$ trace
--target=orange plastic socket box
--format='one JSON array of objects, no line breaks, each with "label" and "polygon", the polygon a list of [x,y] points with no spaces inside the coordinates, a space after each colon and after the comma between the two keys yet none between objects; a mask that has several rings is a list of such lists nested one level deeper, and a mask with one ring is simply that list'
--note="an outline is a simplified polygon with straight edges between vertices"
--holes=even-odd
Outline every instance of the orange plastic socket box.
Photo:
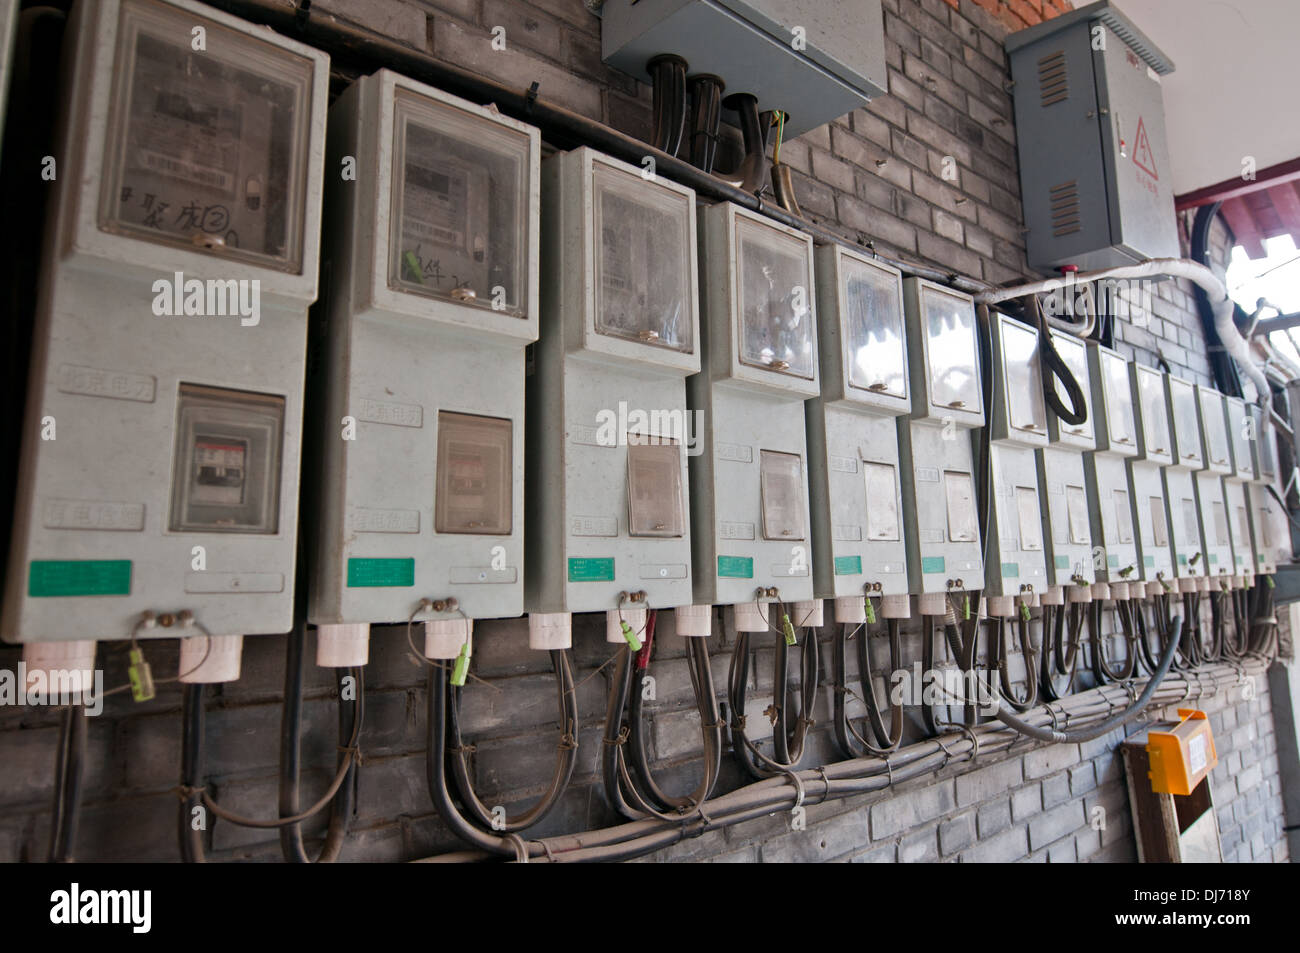
[{"label": "orange plastic socket box", "polygon": [[1149,730],[1146,748],[1150,769],[1148,773],[1154,793],[1188,796],[1217,764],[1217,755],[1207,714],[1201,711],[1190,709],[1178,709],[1181,721],[1168,731]]}]

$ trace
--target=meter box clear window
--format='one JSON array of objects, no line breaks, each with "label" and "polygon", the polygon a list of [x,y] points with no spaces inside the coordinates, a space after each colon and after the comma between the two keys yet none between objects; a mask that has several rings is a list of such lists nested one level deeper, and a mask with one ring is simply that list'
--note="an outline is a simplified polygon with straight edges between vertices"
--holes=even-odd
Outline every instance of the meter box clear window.
[{"label": "meter box clear window", "polygon": [[1208,545],[1214,546],[1227,544],[1231,540],[1227,518],[1227,509],[1224,502],[1215,501],[1212,503],[1214,539],[1208,541]]},{"label": "meter box clear window", "polygon": [[1038,497],[1036,489],[1032,487],[1015,487],[1020,544],[1022,551],[1041,551],[1043,547],[1042,527]]},{"label": "meter box clear window", "polygon": [[684,496],[681,475],[681,446],[676,442],[667,439],[643,443],[633,443],[629,439],[628,452],[629,507],[629,532],[631,536],[654,537],[681,537],[684,533]]},{"label": "meter box clear window", "polygon": [[896,471],[892,465],[863,461],[867,506],[867,535],[869,541],[900,541],[900,521],[898,509],[898,489]]},{"label": "meter box clear window", "polygon": [[944,471],[944,480],[949,538],[953,542],[977,542],[978,526],[974,501],[974,488],[971,474],[960,471]]},{"label": "meter box clear window", "polygon": [[390,267],[390,285],[401,290],[478,305],[522,317],[528,296],[529,139],[525,134],[472,115],[456,107],[398,89],[395,101]]},{"label": "meter box clear window", "polygon": [[1067,485],[1065,488],[1070,544],[1080,545],[1087,544],[1090,540],[1090,527],[1088,506],[1085,488],[1081,486]]},{"label": "meter box clear window", "polygon": [[1103,380],[1109,412],[1108,427],[1110,442],[1123,446],[1136,447],[1133,406],[1128,364],[1117,354],[1102,352],[1101,359]]},{"label": "meter box clear window", "polygon": [[[1086,420],[1079,425],[1069,424],[1062,420],[1058,422],[1063,431],[1071,435],[1091,439],[1094,435],[1094,427],[1092,407],[1092,395],[1089,386],[1089,374],[1086,345],[1073,338],[1055,335],[1053,339],[1054,346],[1071,374],[1080,386],[1087,415]],[[1056,394],[1065,406],[1070,406],[1070,401],[1062,391],[1060,382],[1053,378],[1053,386]]]},{"label": "meter box clear window", "polygon": [[843,294],[847,315],[847,342],[850,353],[850,385],[858,388],[900,398],[907,397],[906,363],[901,292],[898,277],[860,261],[843,258]]},{"label": "meter box clear window", "polygon": [[1183,498],[1181,502],[1184,527],[1187,541],[1193,543],[1198,539],[1200,531],[1198,509],[1194,498]]},{"label": "meter box clear window", "polygon": [[937,407],[977,412],[982,410],[981,385],[976,366],[977,345],[974,309],[970,302],[928,287],[922,287],[922,302],[928,351],[931,403]]},{"label": "meter box clear window", "polygon": [[1149,501],[1149,507],[1151,515],[1153,531],[1153,543],[1157,546],[1168,546],[1168,537],[1165,508],[1163,498],[1158,496],[1150,496]]},{"label": "meter box clear window", "polygon": [[1116,488],[1113,492],[1113,504],[1116,518],[1117,534],[1117,540],[1121,543],[1130,543],[1134,541],[1132,512],[1127,491]]},{"label": "meter box clear window", "polygon": [[1201,399],[1202,414],[1209,462],[1212,466],[1224,466],[1231,463],[1226,421],[1223,411],[1223,401],[1218,395],[1211,392],[1203,392]]},{"label": "meter box clear window", "polygon": [[171,532],[213,532],[275,535],[278,531],[279,501],[285,401],[281,396],[226,390],[182,383],[178,393],[177,440],[174,464],[169,526]]},{"label": "meter box clear window", "polygon": [[760,223],[739,216],[736,221],[739,277],[739,307],[741,316],[740,359],[743,363],[783,372],[805,379],[814,378],[814,341],[810,306],[812,283],[808,250],[804,243]]},{"label": "meter box clear window", "polygon": [[770,540],[802,540],[806,537],[803,516],[804,494],[801,458],[796,454],[762,450],[761,456],[760,483],[764,538]]},{"label": "meter box clear window", "polygon": [[1146,371],[1139,371],[1138,376],[1139,394],[1143,412],[1143,423],[1148,453],[1166,454],[1171,452],[1167,404],[1163,383],[1159,374]]},{"label": "meter box clear window", "polygon": [[1232,444],[1234,449],[1235,465],[1238,472],[1244,475],[1253,473],[1254,465],[1252,457],[1251,443],[1254,430],[1253,420],[1243,406],[1229,401],[1228,405],[1231,415],[1230,424]]},{"label": "meter box clear window", "polygon": [[[101,229],[192,248],[293,272],[301,271],[313,61],[185,11],[145,0],[127,0],[122,4],[116,54],[112,113],[106,138],[105,171],[99,214]],[[191,32],[198,24],[206,30],[206,51],[191,48]]]},{"label": "meter box clear window", "polygon": [[1200,462],[1202,454],[1195,393],[1192,384],[1179,380],[1170,380],[1171,401],[1177,440],[1178,452],[1183,462]]},{"label": "meter box clear window", "polygon": [[596,306],[595,325],[597,332],[691,353],[693,345],[689,256],[694,248],[690,220],[690,199],[622,171],[597,165],[593,172],[595,232],[600,238],[595,257]]},{"label": "meter box clear window", "polygon": [[1010,429],[1043,435],[1046,428],[1046,415],[1043,397],[1041,370],[1038,359],[1038,333],[1028,327],[1008,321],[1001,323],[1002,356],[1004,364],[1009,423]]},{"label": "meter box clear window", "polygon": [[508,535],[512,532],[512,422],[508,419],[441,411],[438,416],[437,461],[435,500],[435,532],[451,534]]}]

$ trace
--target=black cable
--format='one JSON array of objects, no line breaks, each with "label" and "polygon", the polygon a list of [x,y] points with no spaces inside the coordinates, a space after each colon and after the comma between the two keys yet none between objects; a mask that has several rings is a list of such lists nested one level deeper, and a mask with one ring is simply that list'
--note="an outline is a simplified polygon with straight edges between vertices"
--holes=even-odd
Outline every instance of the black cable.
[{"label": "black cable", "polygon": [[181,792],[182,798],[178,818],[178,836],[182,861],[186,863],[202,863],[206,861],[205,845],[206,813],[198,789],[202,786],[206,770],[206,742],[204,694],[206,687],[203,683],[187,683],[182,685],[182,715]]},{"label": "black cable", "polygon": [[991,617],[985,620],[986,631],[990,631],[990,662],[998,668],[1002,696],[1016,711],[1025,712],[1036,706],[1039,693],[1037,664],[1027,621],[1022,616],[1018,616],[1015,625],[1025,666],[1025,690],[1023,696],[1016,698],[1009,663],[1009,653],[1005,646],[1006,620],[1000,617]]},{"label": "black cable", "polygon": [[63,707],[56,761],[55,795],[51,825],[51,839],[48,862],[55,863],[73,862],[80,817],[82,783],[87,746],[87,718],[84,704],[70,703]]},{"label": "black cable", "polygon": [[1082,630],[1085,619],[1081,603],[1074,602],[1068,604],[1068,611],[1063,607],[1056,607],[1052,614],[1053,630],[1044,629],[1041,664],[1040,692],[1045,699],[1051,701],[1060,700],[1071,693],[1076,675],[1082,638]]},{"label": "black cable", "polygon": [[[524,812],[513,817],[496,815],[474,792],[469,759],[475,748],[465,744],[462,737],[460,711],[461,688],[450,686],[450,701],[446,708],[447,753],[458,798],[470,821],[485,829],[509,835],[534,825],[551,813],[568,787],[577,761],[577,737],[578,715],[576,693],[568,650],[556,649],[549,652],[555,678],[558,698],[559,732],[556,753],[556,767],[549,787],[540,799]],[[451,671],[440,676],[450,682]]]},{"label": "black cable", "polygon": [[[886,729],[880,709],[870,657],[870,630],[865,623],[855,628],[848,624],[840,626],[835,633],[833,658],[835,685],[833,700],[833,734],[838,748],[846,757],[855,758],[869,754],[879,756],[897,749],[902,742],[904,706],[890,698],[890,725]],[[870,739],[854,727],[847,714],[847,700],[849,693],[847,671],[847,643],[857,635],[858,679],[862,700],[866,709],[865,726],[871,735]],[[888,697],[893,676],[901,667],[901,641],[899,620],[890,618],[887,622],[890,661],[889,665],[890,677],[885,680],[885,692]]]},{"label": "black cable", "polygon": [[1099,599],[1092,604],[1089,620],[1093,661],[1093,673],[1099,685],[1114,682],[1123,682],[1132,677],[1136,666],[1137,656],[1134,625],[1129,613],[1128,600],[1116,600],[1115,609],[1126,649],[1124,660],[1116,665],[1107,658],[1106,644],[1108,640],[1103,631],[1103,605]]},{"label": "black cable", "polygon": [[[1055,347],[1050,328],[1038,298],[1035,294],[1031,298],[1033,311],[1036,317],[1039,337],[1039,355],[1042,389],[1046,403],[1061,420],[1070,426],[1079,426],[1087,420],[1088,406],[1081,386]],[[1061,383],[1070,402],[1070,407],[1066,407],[1057,394],[1053,379]]]}]

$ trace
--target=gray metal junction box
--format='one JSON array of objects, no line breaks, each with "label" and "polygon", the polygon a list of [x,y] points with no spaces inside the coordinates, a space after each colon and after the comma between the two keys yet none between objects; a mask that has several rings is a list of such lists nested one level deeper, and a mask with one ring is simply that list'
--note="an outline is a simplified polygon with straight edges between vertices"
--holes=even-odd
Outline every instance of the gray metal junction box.
[{"label": "gray metal junction box", "polygon": [[1107,0],[1103,0],[1008,37],[1006,44],[1011,66],[1029,266],[1045,271],[1069,263],[1085,270],[1117,266],[1152,257],[1177,257],[1179,251],[1161,81],[1175,65]]},{"label": "gray metal junction box", "polygon": [[754,94],[760,110],[778,109],[789,113],[784,135],[791,139],[860,107],[887,90],[882,0],[606,0],[602,9],[602,55],[605,62],[647,83],[646,63],[658,54],[671,53],[685,58],[692,73],[710,73],[724,79],[727,93]]}]

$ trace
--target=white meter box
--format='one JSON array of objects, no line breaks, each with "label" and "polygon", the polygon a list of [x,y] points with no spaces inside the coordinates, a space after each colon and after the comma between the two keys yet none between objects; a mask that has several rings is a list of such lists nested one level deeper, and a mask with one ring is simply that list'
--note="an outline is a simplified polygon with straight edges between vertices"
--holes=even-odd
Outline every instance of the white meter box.
[{"label": "white meter box", "polygon": [[[4,605],[3,636],[18,641],[128,638],[143,612],[189,612],[215,636],[287,631],[292,619],[307,308],[316,297],[328,59],[315,50],[187,0],[107,0],[73,7],[67,60],[73,66],[54,201],[54,216],[40,289],[14,527]],[[204,29],[205,49],[193,49],[194,30]],[[160,626],[143,635],[177,635]]]},{"label": "white meter box", "polygon": [[1174,551],[1174,570],[1176,578],[1189,579],[1206,575],[1206,554],[1201,532],[1201,516],[1195,490],[1194,473],[1204,468],[1204,462],[1195,389],[1193,383],[1165,374],[1165,382],[1173,424],[1173,462],[1164,472],[1171,541]]},{"label": "white meter box", "polygon": [[837,244],[819,247],[815,254],[822,395],[805,402],[815,587],[818,598],[862,596],[865,589],[879,595],[902,595],[908,592],[896,420],[911,413],[902,298],[902,277],[898,271]]},{"label": "white meter box", "polygon": [[1140,570],[1135,527],[1135,514],[1126,461],[1138,455],[1139,442],[1128,362],[1117,352],[1090,341],[1087,345],[1092,425],[1097,449],[1084,457],[1092,539],[1099,552],[1093,564],[1097,580],[1109,583],[1135,581],[1144,578]]},{"label": "white meter box", "polygon": [[754,602],[757,589],[776,588],[782,601],[810,600],[813,590],[804,401],[820,393],[811,237],[726,202],[702,210],[700,229],[706,356],[704,371],[688,382],[688,398],[704,429],[703,452],[691,458],[696,604],[737,604]]},{"label": "white meter box", "polygon": [[403,622],[423,598],[458,602],[444,617],[517,617],[523,610],[524,349],[537,336],[540,136],[536,129],[383,69],[354,83],[330,109],[329,168],[339,170],[350,156],[357,168],[356,179],[331,178],[328,310],[320,468],[317,476],[309,619],[317,624]]},{"label": "white meter box", "polygon": [[1223,477],[1223,486],[1233,551],[1234,573],[1246,577],[1253,577],[1258,564],[1252,537],[1252,520],[1245,486],[1255,480],[1255,469],[1253,446],[1254,424],[1243,399],[1234,397],[1223,397],[1225,420],[1232,452],[1232,470]]},{"label": "white meter box", "polygon": [[[1049,445],[1037,451],[1040,483],[1047,502],[1044,512],[1048,552],[1048,575],[1051,586],[1090,585],[1096,581],[1101,554],[1096,551],[1089,505],[1087,471],[1083,455],[1095,447],[1095,426],[1087,349],[1083,341],[1065,332],[1052,331],[1053,346],[1082,391],[1086,418],[1081,424],[1068,424],[1047,407]],[[1057,398],[1068,407],[1069,401],[1053,378]]]},{"label": "white meter box", "polygon": [[528,381],[528,533],[526,601],[529,612],[576,612],[618,609],[620,592],[644,592],[650,608],[692,605],[691,532],[687,490],[687,461],[699,434],[686,406],[685,378],[700,369],[694,192],[663,179],[644,179],[640,169],[584,148],[550,157],[543,165],[542,331]]},{"label": "white meter box", "polygon": [[1044,590],[1048,583],[1045,543],[1045,520],[1035,451],[1047,445],[1047,422],[1036,330],[1000,313],[994,313],[991,320],[993,399],[990,415],[989,461],[979,460],[980,432],[972,432],[976,467],[989,467],[990,504],[987,548],[992,569],[987,575],[985,594],[996,597],[1031,596]]},{"label": "white meter box", "polygon": [[934,594],[962,589],[973,592],[984,587],[984,571],[976,501],[973,455],[969,430],[985,426],[976,317],[972,298],[930,282],[913,278],[903,281],[912,405],[911,418],[899,418],[898,429],[903,485],[904,521],[911,594]]},{"label": "white meter box", "polygon": [[1169,518],[1165,501],[1164,468],[1172,463],[1173,455],[1169,408],[1163,377],[1159,370],[1130,363],[1131,393],[1137,419],[1139,439],[1138,455],[1128,461],[1130,494],[1138,527],[1138,547],[1142,580],[1149,582],[1161,581],[1171,585],[1174,577]]},{"label": "white meter box", "polygon": [[1236,573],[1230,524],[1223,479],[1233,471],[1232,457],[1224,406],[1224,396],[1215,390],[1196,385],[1194,389],[1204,470],[1194,473],[1194,485],[1200,517],[1206,575],[1213,577],[1229,577]]}]

